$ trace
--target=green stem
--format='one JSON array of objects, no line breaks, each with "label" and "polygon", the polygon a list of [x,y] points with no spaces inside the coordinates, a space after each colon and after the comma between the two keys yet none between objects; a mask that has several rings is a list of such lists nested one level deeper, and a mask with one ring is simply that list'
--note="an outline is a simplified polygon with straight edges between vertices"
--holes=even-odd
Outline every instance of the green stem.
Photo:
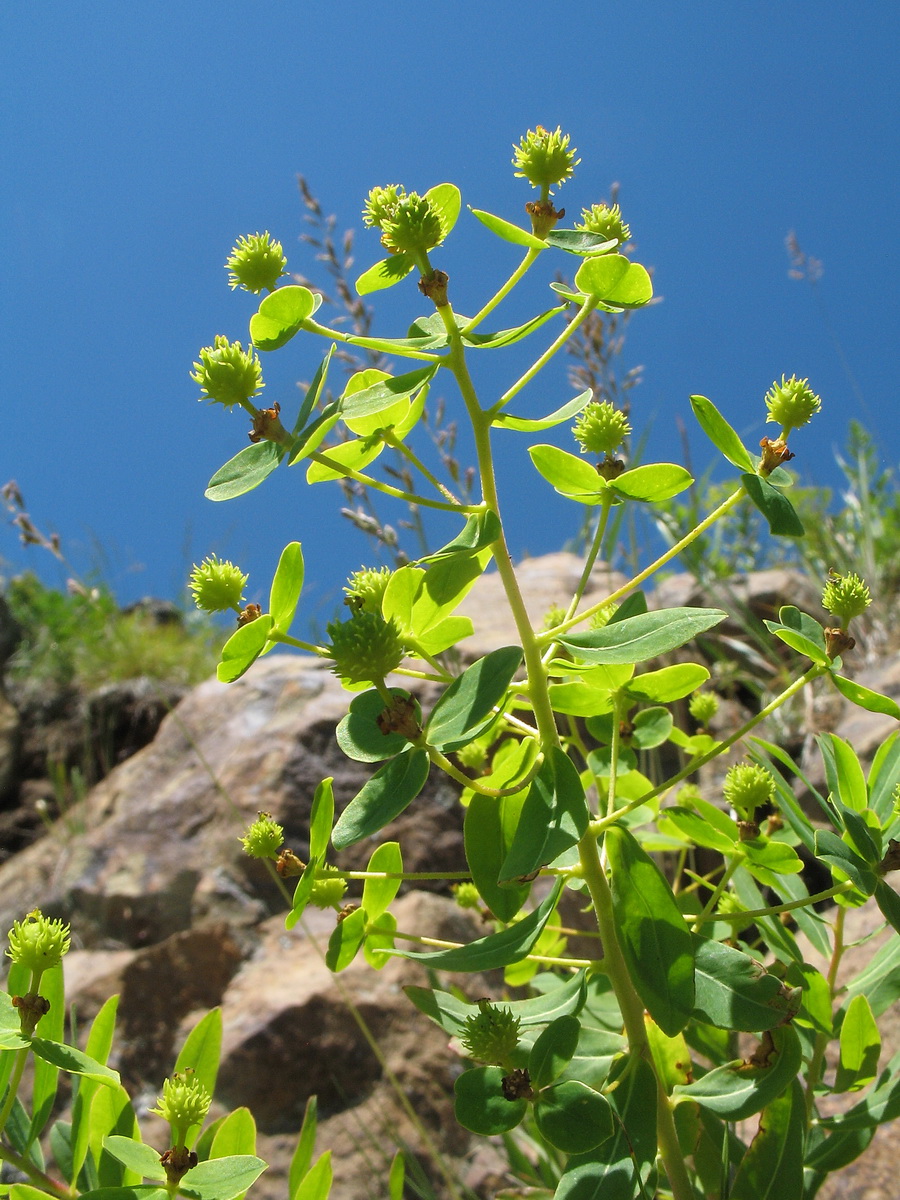
[{"label": "green stem", "polygon": [[462,334],[469,334],[489,315],[519,282],[537,259],[542,251],[536,248],[529,248],[519,266],[489,301],[462,329]]},{"label": "green stem", "polygon": [[29,1047],[24,1047],[16,1052],[16,1059],[8,1086],[6,1097],[0,1112],[0,1135],[4,1130],[15,1102],[29,1053]]},{"label": "green stem", "polygon": [[430,362],[441,362],[441,356],[433,353],[406,348],[399,346],[390,339],[382,339],[360,335],[350,335],[319,324],[309,317],[301,326],[304,331],[316,334],[338,342],[393,355]]},{"label": "green stem", "polygon": [[636,575],[620,588],[582,612],[567,618],[564,622],[541,635],[541,640],[546,643],[558,637],[558,635],[589,618],[609,604],[616,602],[642,583],[675,557],[718,520],[729,512],[746,494],[743,486],[730,496],[701,522],[698,526],[647,567]]},{"label": "green stem", "polygon": [[483,796],[495,798],[500,798],[518,793],[530,784],[540,769],[543,759],[539,756],[526,775],[509,786],[502,788],[493,788],[482,785],[477,780],[467,776],[461,771],[436,748],[429,746],[425,746],[431,761],[448,775],[465,788]]},{"label": "green stem", "polygon": [[549,347],[521,377],[506,391],[489,411],[491,421],[503,407],[537,375],[573,335],[596,307],[597,302],[596,298],[587,297],[578,312]]},{"label": "green stem", "polygon": [[[566,613],[565,620],[572,618],[575,614],[586,587],[602,545],[612,507],[612,496],[604,492],[600,502],[601,509],[596,528],[585,562],[580,579]],[[551,642],[544,653],[543,660],[545,665],[551,660],[556,651],[556,644]]]},{"label": "green stem", "polygon": [[[806,1077],[806,1113],[808,1126],[815,1114],[815,1090],[819,1083],[823,1072],[827,1047],[831,1037],[830,1033],[820,1032],[816,1037],[812,1054]],[[835,923],[834,945],[827,975],[827,980],[831,1001],[835,998],[838,968],[845,948],[843,938],[844,932],[845,908],[838,907]]]},{"label": "green stem", "polygon": [[325,452],[313,451],[305,457],[338,472],[340,476],[352,479],[366,487],[400,500],[409,505],[418,505],[445,511],[470,514],[481,511],[482,506],[453,503],[431,499],[399,489],[365,474],[348,468],[332,458]]},{"label": "green stem", "polygon": [[39,1169],[30,1158],[18,1154],[8,1147],[0,1146],[0,1161],[6,1162],[24,1174],[36,1185],[42,1190],[53,1194],[63,1200],[71,1200],[72,1191],[65,1183],[55,1180]]},{"label": "green stem", "polygon": [[693,757],[681,771],[617,811],[613,819],[608,818],[592,823],[591,830],[595,835],[601,833],[615,819],[664,793],[740,740],[751,730],[763,721],[812,680],[826,673],[828,668],[814,663],[806,672],[736,731],[704,754]]},{"label": "green stem", "polygon": [[747,857],[743,851],[739,850],[733,856],[707,903],[701,912],[694,920],[693,926],[695,931],[699,925],[705,921],[712,919],[710,916],[714,911],[717,904],[734,873]]},{"label": "green stem", "polygon": [[442,484],[407,445],[390,431],[385,431],[382,436],[385,443],[404,455],[410,462],[423,476],[429,482],[449,501],[457,506],[461,506],[461,502],[446,486]]},{"label": "green stem", "polygon": [[824,901],[852,890],[855,886],[850,880],[815,894],[757,910],[743,910],[739,912],[715,913],[695,918],[695,923],[714,921],[731,922],[740,922],[777,915]]}]

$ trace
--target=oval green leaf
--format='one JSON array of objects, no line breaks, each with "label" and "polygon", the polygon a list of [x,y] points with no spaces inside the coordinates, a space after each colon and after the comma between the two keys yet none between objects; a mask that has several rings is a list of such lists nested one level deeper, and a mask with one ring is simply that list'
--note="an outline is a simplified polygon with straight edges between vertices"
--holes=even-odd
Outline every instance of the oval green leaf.
[{"label": "oval green leaf", "polygon": [[413,269],[415,265],[414,261],[410,255],[402,253],[391,255],[375,264],[360,275],[355,284],[357,292],[360,296],[391,287],[406,277]]},{"label": "oval green leaf", "polygon": [[285,453],[285,448],[273,442],[265,440],[244,448],[217,471],[210,480],[204,494],[206,498],[215,501],[223,501],[245,494],[259,485],[279,464]]},{"label": "oval green leaf", "polygon": [[579,660],[604,664],[635,664],[649,660],[685,644],[698,635],[712,628],[726,618],[727,614],[721,610],[698,608],[674,608],[644,613],[609,624],[601,629],[581,634],[562,634],[557,641],[573,651]]},{"label": "oval green leaf", "polygon": [[664,463],[641,465],[624,472],[609,483],[612,490],[625,497],[644,502],[660,502],[674,497],[693,483],[693,477],[685,468],[676,464]]},{"label": "oval green leaf", "polygon": [[542,1032],[534,1044],[530,1053],[528,1067],[533,1086],[538,1089],[545,1088],[560,1076],[574,1056],[578,1043],[581,1027],[579,1019],[572,1015],[557,1017]]},{"label": "oval green leaf", "polygon": [[597,504],[608,483],[589,462],[552,445],[542,444],[529,447],[529,454],[537,470],[559,493],[582,503]]},{"label": "oval green leaf", "polygon": [[501,648],[478,660],[451,684],[437,702],[426,725],[425,734],[429,744],[443,751],[458,750],[495,719],[495,709],[505,698],[509,685],[521,664],[523,656],[522,648],[513,646]]},{"label": "oval green leaf", "polygon": [[529,1107],[526,1099],[507,1100],[503,1094],[502,1083],[504,1072],[502,1068],[494,1066],[483,1066],[464,1071],[454,1083],[455,1103],[454,1108],[457,1121],[466,1129],[481,1136],[495,1136],[509,1131],[520,1123]]},{"label": "oval green leaf", "polygon": [[287,545],[282,552],[271,587],[269,609],[274,628],[282,632],[287,632],[293,620],[299,600],[304,580],[304,561],[300,542],[292,542]]},{"label": "oval green leaf", "polygon": [[582,1082],[575,1080],[567,1080],[543,1090],[535,1105],[535,1121],[542,1136],[552,1145],[569,1154],[583,1154],[612,1138],[615,1126],[612,1109],[605,1097]]},{"label": "oval green leaf", "polygon": [[495,235],[508,242],[533,249],[544,250],[547,244],[533,234],[499,217],[482,210],[470,208],[471,213]]},{"label": "oval green leaf", "polygon": [[342,812],[332,833],[332,844],[336,850],[343,849],[377,832],[402,813],[423,788],[429,774],[430,762],[425,750],[416,748],[391,760],[378,770]]},{"label": "oval green leaf", "polygon": [[702,429],[729,462],[743,472],[751,473],[755,472],[755,459],[744,446],[735,430],[729,424],[710,400],[702,396],[696,395],[690,397],[690,402],[696,418]]},{"label": "oval green leaf", "polygon": [[[362,762],[384,761],[401,753],[409,747],[409,740],[400,733],[382,731],[379,720],[386,712],[384,700],[377,690],[372,689],[354,697],[350,704],[348,713],[340,722],[336,731],[336,739],[341,749],[347,757]],[[391,688],[390,692],[399,706],[412,705],[412,714],[417,723],[421,723],[421,711],[417,701],[407,692],[400,688]]]},{"label": "oval green leaf", "polygon": [[271,616],[266,614],[236,630],[224,645],[221,654],[221,660],[217,667],[217,677],[220,682],[227,683],[233,682],[244,674],[264,649],[273,624]]},{"label": "oval green leaf", "polygon": [[283,346],[299,331],[303,323],[315,310],[317,306],[313,293],[303,286],[289,285],[278,289],[262,299],[258,312],[250,319],[250,336],[255,346],[261,350],[270,351]]},{"label": "oval green leaf", "polygon": [[581,292],[606,303],[626,308],[633,308],[645,305],[653,298],[652,280],[644,267],[619,254],[607,254],[587,259],[575,275],[575,287]]}]

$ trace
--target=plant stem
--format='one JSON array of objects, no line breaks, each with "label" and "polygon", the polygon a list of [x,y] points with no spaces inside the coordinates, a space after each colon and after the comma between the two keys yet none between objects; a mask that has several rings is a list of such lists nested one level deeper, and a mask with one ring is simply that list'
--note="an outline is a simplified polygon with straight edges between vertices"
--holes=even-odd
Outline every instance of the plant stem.
[{"label": "plant stem", "polygon": [[5,1100],[0,1111],[0,1135],[4,1130],[15,1102],[29,1053],[29,1047],[25,1046],[16,1052],[16,1059],[8,1086]]},{"label": "plant stem", "polygon": [[325,452],[313,451],[305,457],[338,472],[340,476],[352,479],[365,487],[374,489],[394,498],[401,500],[408,505],[417,505],[447,511],[469,514],[478,513],[483,507],[479,505],[466,505],[455,502],[439,501],[401,490],[365,474],[348,468],[331,457]]},{"label": "plant stem", "polygon": [[535,248],[529,248],[519,266],[489,301],[463,328],[461,332],[465,334],[471,333],[484,318],[489,315],[519,282],[537,259],[542,251]]},{"label": "plant stem", "polygon": [[589,618],[609,604],[618,601],[669,562],[688,546],[716,521],[729,512],[746,494],[743,486],[738,489],[711,513],[693,530],[647,567],[603,600],[573,616],[541,635],[541,641],[547,642],[576,625]]},{"label": "plant stem", "polygon": [[738,922],[777,915],[824,901],[852,890],[855,885],[849,880],[818,893],[758,910],[744,910],[739,912],[715,913],[695,918],[695,923],[704,923],[709,921]]},{"label": "plant stem", "polygon": [[506,391],[488,412],[492,420],[502,408],[538,374],[571,337],[596,307],[597,302],[595,298],[587,297],[578,312],[549,347],[521,377]]},{"label": "plant stem", "polygon": [[[816,1037],[812,1054],[806,1077],[806,1119],[809,1126],[815,1114],[815,1090],[819,1083],[824,1067],[826,1050],[831,1037],[830,1033],[819,1032]],[[835,998],[837,974],[845,947],[843,937],[844,933],[845,909],[838,907],[835,923],[834,941],[831,959],[826,977],[832,1002]]]},{"label": "plant stem", "polygon": [[462,772],[435,747],[425,746],[432,762],[463,787],[480,795],[497,798],[516,794],[528,786],[537,774],[543,762],[539,756],[523,777],[512,784],[502,788],[487,787]]},{"label": "plant stem", "polygon": [[707,903],[701,912],[694,920],[693,924],[694,930],[702,923],[710,919],[710,915],[714,910],[728,883],[737,869],[743,862],[747,854],[739,849],[733,856]]},{"label": "plant stem", "polygon": [[461,506],[461,501],[443,484],[433,474],[407,445],[390,431],[385,431],[382,436],[385,443],[406,457],[409,461],[423,476],[429,482],[449,501],[457,506]]},{"label": "plant stem", "polygon": [[437,363],[441,362],[441,356],[433,353],[407,348],[390,339],[383,339],[361,335],[350,335],[322,325],[309,317],[301,326],[304,331],[316,334],[338,342],[376,351],[386,354]]}]

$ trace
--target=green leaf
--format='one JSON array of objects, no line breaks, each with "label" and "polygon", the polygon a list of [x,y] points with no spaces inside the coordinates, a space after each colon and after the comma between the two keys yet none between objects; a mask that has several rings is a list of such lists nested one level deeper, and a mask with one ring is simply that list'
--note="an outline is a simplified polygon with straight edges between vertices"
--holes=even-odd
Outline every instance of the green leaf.
[{"label": "green leaf", "polygon": [[433,657],[443,652],[474,633],[474,626],[470,618],[461,616],[444,617],[423,633],[414,639],[414,645],[417,653],[423,653]]},{"label": "green leaf", "polygon": [[380,916],[376,925],[371,922],[367,925],[366,936],[363,946],[364,956],[369,966],[376,970],[381,970],[386,967],[390,959],[388,952],[394,949],[396,936],[398,928],[396,918],[389,912],[385,912]]},{"label": "green leaf", "polygon": [[306,287],[289,285],[277,289],[263,299],[256,314],[250,319],[250,335],[255,346],[260,350],[269,351],[277,349],[287,343],[301,328],[304,322],[317,309],[316,298]]},{"label": "green leaf", "polygon": [[499,519],[492,510],[488,509],[471,515],[459,535],[437,551],[418,560],[419,563],[432,563],[447,558],[452,558],[462,555],[470,555],[492,545],[500,536],[502,529]]},{"label": "green leaf", "polygon": [[791,648],[809,658],[818,665],[827,666],[830,660],[826,652],[813,641],[794,630],[788,629],[774,622],[764,620],[765,624],[774,635]]},{"label": "green leaf", "polygon": [[475,217],[493,233],[505,241],[533,249],[544,250],[547,244],[533,234],[522,229],[499,217],[481,210],[473,209],[470,205],[470,210]]},{"label": "green leaf", "polygon": [[605,833],[605,848],[609,858],[614,917],[621,947],[637,992],[652,1017],[667,1035],[674,1036],[685,1026],[693,1011],[695,1001],[693,944],[690,933],[668,884],[657,866],[625,828],[614,824]]},{"label": "green leaf", "polygon": [[282,552],[271,586],[269,608],[274,628],[283,633],[288,630],[293,620],[299,600],[304,580],[304,563],[301,545],[298,541],[287,544]]},{"label": "green leaf", "polygon": [[784,1197],[799,1197],[803,1195],[803,1161],[806,1130],[806,1113],[804,1095],[799,1083],[795,1080],[785,1092],[771,1101],[761,1113],[759,1130],[742,1159],[730,1193],[730,1200],[780,1200]]},{"label": "green leaf", "polygon": [[491,934],[461,947],[429,952],[395,951],[396,955],[419,961],[434,969],[454,971],[483,971],[501,968],[518,961],[531,951],[541,934],[559,898],[563,882],[560,878],[540,905],[529,914],[500,932]]},{"label": "green leaf", "polygon": [[835,868],[854,883],[865,895],[874,895],[877,879],[874,871],[857,853],[831,830],[816,830],[815,841],[816,856],[821,860],[828,863],[830,867]]},{"label": "green leaf", "polygon": [[368,915],[363,908],[356,908],[338,922],[329,939],[325,957],[326,966],[333,972],[337,973],[349,966],[365,939]]},{"label": "green leaf", "polygon": [[307,468],[306,483],[311,484],[333,481],[347,476],[352,472],[360,472],[382,454],[386,444],[380,438],[360,438],[334,445],[321,448],[320,453],[328,458],[328,462],[312,461]]},{"label": "green leaf", "polygon": [[[518,1018],[522,1029],[545,1025],[559,1017],[580,1012],[584,1004],[586,992],[586,972],[582,970],[545,993],[524,1000],[504,1002],[504,1007],[509,1008],[513,1016]],[[469,1004],[454,994],[422,987],[406,986],[404,990],[412,1003],[450,1036],[459,1036],[470,1016],[478,1015],[480,1010],[476,1003]]]},{"label": "green leaf", "polygon": [[670,499],[690,486],[694,480],[690,473],[682,466],[668,463],[656,463],[639,466],[626,471],[610,482],[609,486],[616,494],[639,501],[655,503]]},{"label": "green leaf", "polygon": [[404,253],[398,253],[389,256],[385,259],[378,262],[364,272],[358,278],[355,285],[357,293],[361,296],[370,294],[375,291],[391,287],[402,280],[414,269],[415,263],[411,255]]},{"label": "green leaf", "polygon": [[333,1180],[333,1170],[331,1162],[332,1151],[328,1150],[322,1154],[315,1164],[303,1178],[300,1182],[296,1190],[291,1193],[291,1200],[328,1200]]},{"label": "green leaf", "polygon": [[285,454],[285,448],[271,441],[264,440],[243,449],[219,469],[210,480],[204,494],[208,500],[223,501],[245,494],[259,485],[278,466]]},{"label": "green leaf", "polygon": [[319,366],[307,390],[291,434],[295,437],[301,432],[323,396],[328,370],[336,344],[332,343]]},{"label": "green leaf", "polygon": [[519,822],[524,797],[520,794],[500,797],[489,797],[476,792],[471,798],[465,812],[464,833],[466,860],[474,882],[487,907],[497,919],[506,923],[513,919],[527,898],[531,885],[515,888],[499,886],[500,872]]},{"label": "green leaf", "polygon": [[307,1101],[296,1147],[290,1163],[288,1183],[288,1195],[291,1200],[296,1200],[297,1187],[309,1171],[314,1151],[318,1122],[317,1097],[313,1094]]},{"label": "green leaf", "polygon": [[186,1174],[180,1183],[180,1191],[190,1198],[195,1197],[199,1200],[234,1200],[248,1190],[267,1168],[267,1163],[254,1155],[233,1155],[226,1158],[215,1158],[200,1163]]},{"label": "green leaf", "polygon": [[521,1122],[528,1108],[528,1103],[526,1099],[507,1100],[503,1094],[502,1083],[504,1072],[502,1068],[495,1066],[484,1066],[467,1070],[457,1077],[454,1085],[455,1101],[454,1110],[457,1121],[466,1129],[481,1136],[494,1136],[511,1130]]},{"label": "green leaf", "polygon": [[292,929],[303,914],[312,894],[313,889],[318,873],[318,869],[321,864],[321,857],[311,857],[297,882],[292,901],[292,907],[285,919],[285,928],[288,930]]},{"label": "green leaf", "polygon": [[361,906],[366,912],[371,923],[375,923],[386,911],[396,896],[402,882],[401,876],[403,869],[402,857],[399,842],[387,842],[377,847],[370,857],[366,870],[375,873],[383,873],[396,876],[396,878],[367,878],[364,883]]},{"label": "green leaf", "polygon": [[426,192],[424,198],[428,201],[440,220],[442,240],[446,238],[453,228],[458,218],[461,207],[461,195],[458,187],[450,183],[442,183],[431,188]]},{"label": "green leaf", "polygon": [[361,417],[383,412],[396,404],[400,400],[409,398],[429,382],[439,368],[436,364],[420,368],[402,375],[381,380],[362,390],[346,396],[342,410],[344,417]]},{"label": "green leaf", "polygon": [[658,824],[659,831],[671,837],[673,830],[694,845],[714,850],[726,855],[734,853],[738,834],[737,827],[725,813],[721,814],[732,825],[732,829],[723,829],[710,823],[704,815],[697,811],[679,806],[671,806],[662,810]]},{"label": "green leaf", "polygon": [[568,1154],[579,1154],[587,1152],[611,1138],[615,1128],[613,1113],[608,1100],[601,1094],[577,1080],[566,1080],[545,1089],[537,1098],[534,1115],[538,1130],[549,1143]]},{"label": "green leaf", "polygon": [[553,445],[542,444],[529,447],[529,454],[537,470],[554,488],[558,493],[583,503],[596,504],[607,487],[607,483],[592,464]]},{"label": "green leaf", "polygon": [[789,500],[766,480],[754,473],[744,473],[741,478],[748,496],[767,520],[771,534],[778,536],[802,537],[806,531]]},{"label": "green leaf", "polygon": [[803,864],[795,850],[784,842],[762,836],[744,841],[740,844],[746,856],[743,866],[755,877],[766,886],[777,886],[778,876],[796,874],[802,870]]},{"label": "green leaf", "polygon": [[[39,1021],[36,1028],[37,1037],[32,1039],[32,1046],[43,1039],[52,1044],[63,1044],[65,1020],[65,992],[62,963],[57,964],[42,974],[40,994],[49,1002],[50,1009]],[[50,1116],[57,1096],[59,1065],[50,1058],[35,1055],[34,1074],[32,1086],[32,1112],[28,1138],[29,1145],[42,1133]],[[109,1084],[116,1084],[116,1080],[105,1081]]]},{"label": "green leaf", "polygon": [[405,1160],[403,1151],[398,1150],[395,1154],[390,1167],[388,1178],[388,1192],[389,1200],[402,1200],[405,1178]]},{"label": "green leaf", "polygon": [[900,721],[900,706],[892,699],[865,687],[832,671],[828,674],[837,689],[848,701],[868,711],[887,715]]},{"label": "green leaf", "polygon": [[254,1155],[256,1150],[256,1123],[249,1108],[241,1107],[229,1113],[218,1127],[210,1149],[209,1158],[216,1159],[236,1155]]},{"label": "green leaf", "polygon": [[895,930],[900,933],[900,897],[895,890],[882,879],[877,882],[874,894],[879,908],[886,919]]},{"label": "green leaf", "polygon": [[483,572],[490,557],[490,549],[485,547],[475,553],[439,560],[429,566],[420,580],[412,605],[410,630],[417,639],[430,630],[447,616],[451,614],[469,592]]},{"label": "green leaf", "polygon": [[858,1129],[838,1129],[828,1134],[824,1139],[808,1149],[805,1161],[806,1168],[823,1175],[847,1166],[861,1156],[872,1140],[876,1131],[876,1125]]},{"label": "green leaf", "polygon": [[587,830],[589,815],[584,789],[577,768],[560,748],[554,746],[528,790],[513,841],[499,874],[500,882],[511,881],[531,875],[536,869],[553,861],[578,842]]},{"label": "green leaf", "polygon": [[695,1017],[719,1029],[759,1032],[771,1029],[793,1016],[799,1008],[800,998],[784,985],[783,981],[766,971],[764,966],[746,954],[728,945],[694,935],[695,960]]},{"label": "green leaf", "polygon": [[645,268],[619,254],[608,254],[587,259],[581,266],[575,276],[574,285],[580,292],[609,304],[626,308],[635,308],[647,304],[653,297],[652,281]]},{"label": "green leaf", "polygon": [[494,709],[504,701],[510,684],[522,662],[523,652],[520,647],[514,646],[496,650],[473,664],[447,688],[434,707],[426,725],[425,733],[428,744],[446,752],[458,749],[476,736],[494,720]]},{"label": "green leaf", "polygon": [[735,430],[729,424],[710,400],[702,396],[697,395],[689,397],[695,416],[704,432],[730,463],[744,473],[755,473],[755,459],[744,446]]},{"label": "green leaf", "polygon": [[[651,1182],[657,1152],[656,1129],[657,1084],[653,1070],[646,1061],[623,1057],[611,1100],[617,1116],[613,1136],[586,1154],[572,1156],[568,1161],[553,1200],[646,1200],[657,1193]],[[622,1072],[626,1061],[631,1069]]]},{"label": "green leaf", "polygon": [[331,430],[337,424],[341,414],[341,402],[338,400],[330,402],[313,421],[297,435],[290,452],[288,463],[293,465],[302,460],[317,449]]},{"label": "green leaf", "polygon": [[43,1038],[35,1037],[31,1040],[31,1047],[35,1056],[56,1067],[76,1075],[82,1075],[103,1084],[114,1085],[119,1084],[119,1076],[117,1072],[96,1061],[75,1047]]},{"label": "green leaf", "polygon": [[221,660],[217,667],[217,677],[220,682],[227,683],[233,682],[242,676],[263,651],[273,624],[271,615],[264,615],[236,630],[222,648]]},{"label": "green leaf", "polygon": [[[581,1027],[579,1019],[573,1015],[559,1017],[546,1026],[533,1045],[528,1062],[528,1069],[534,1089],[542,1089],[557,1080],[574,1056],[578,1043]],[[593,1148],[589,1146],[583,1149]]]},{"label": "green leaf", "polygon": [[120,1135],[112,1135],[104,1140],[103,1146],[119,1161],[142,1178],[166,1181],[165,1170],[160,1161],[160,1154],[153,1147]]},{"label": "green leaf", "polygon": [[633,747],[637,750],[647,750],[654,749],[663,744],[668,740],[674,724],[672,716],[668,709],[658,706],[642,710],[636,714],[632,722],[633,730],[631,737]]},{"label": "green leaf", "polygon": [[532,419],[515,416],[507,412],[499,412],[491,423],[495,426],[525,432],[535,432],[550,428],[562,423],[581,412],[594,395],[591,389],[587,389],[559,409],[543,418]]},{"label": "green leaf", "polygon": [[333,777],[327,777],[319,783],[315,791],[310,813],[309,830],[309,858],[324,859],[331,836],[334,817]]},{"label": "green leaf", "polygon": [[548,233],[546,240],[548,245],[561,249],[570,253],[584,257],[605,253],[615,248],[619,243],[618,239],[605,239],[601,235],[577,229],[554,229]]},{"label": "green leaf", "polygon": [[635,664],[650,660],[681,646],[720,623],[728,615],[721,610],[701,608],[674,608],[649,612],[609,624],[600,629],[578,634],[565,633],[556,640],[574,652],[579,660],[601,664]]},{"label": "green leaf", "polygon": [[465,344],[475,348],[497,348],[514,344],[528,336],[543,325],[552,317],[565,311],[567,305],[562,305],[543,312],[518,326],[487,334],[474,333],[468,334],[463,332],[462,339]]},{"label": "green leaf", "polygon": [[372,776],[343,811],[333,830],[332,843],[336,850],[344,849],[376,833],[402,813],[421,791],[428,777],[430,762],[427,754],[423,749],[416,748],[389,761]]},{"label": "green leaf", "polygon": [[[742,1120],[763,1109],[784,1092],[795,1078],[802,1065],[802,1046],[796,1031],[789,1026],[779,1026],[764,1034],[767,1046],[771,1044],[772,1048],[767,1055],[767,1065],[755,1065],[749,1060],[738,1060],[713,1069],[692,1084],[675,1086],[675,1096],[697,1102],[704,1108],[729,1121]],[[765,1046],[761,1052],[765,1056]]]},{"label": "green leaf", "polygon": [[881,1037],[867,998],[864,994],[858,994],[852,998],[845,1011],[840,1031],[840,1057],[833,1088],[834,1092],[854,1092],[868,1086],[876,1077],[881,1050]]},{"label": "green leaf", "polygon": [[[384,699],[375,688],[354,696],[347,714],[337,726],[336,739],[340,748],[347,757],[359,762],[377,762],[392,758],[409,748],[410,741],[401,734],[393,732],[383,732],[378,722],[386,710]],[[421,724],[421,711],[417,701],[404,688],[390,688],[390,693],[401,703],[411,702],[416,720]]]}]

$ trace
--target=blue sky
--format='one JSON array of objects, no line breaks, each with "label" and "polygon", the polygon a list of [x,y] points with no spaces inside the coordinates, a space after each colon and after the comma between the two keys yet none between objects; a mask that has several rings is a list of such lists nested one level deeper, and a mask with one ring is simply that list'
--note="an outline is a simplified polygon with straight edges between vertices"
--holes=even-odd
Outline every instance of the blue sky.
[{"label": "blue sky", "polygon": [[[303,173],[340,228],[358,225],[361,204],[371,185],[398,182],[419,192],[445,179],[460,185],[465,203],[520,221],[531,190],[511,174],[511,144],[536,123],[569,130],[583,162],[557,199],[575,216],[618,181],[640,261],[653,267],[661,303],[632,319],[622,367],[644,364],[644,383],[634,395],[636,425],[652,419],[651,452],[678,460],[692,391],[710,396],[749,440],[763,436],[763,393],[781,373],[807,375],[826,405],[820,420],[796,439],[797,468],[816,483],[836,484],[833,456],[854,416],[875,430],[888,465],[900,458],[900,426],[896,414],[898,108],[895,79],[900,13],[895,3],[840,4],[771,2],[553,6],[531,0],[492,4],[208,2],[8,6],[0,20],[0,240],[0,346],[6,431],[0,443],[0,483],[15,477],[38,526],[58,531],[74,565],[83,572],[100,563],[121,600],[179,593],[191,561],[216,550],[251,571],[250,593],[264,595],[281,546],[297,538],[306,549],[310,612],[329,617],[345,574],[373,557],[366,543],[340,516],[337,491],[306,488],[298,471],[279,470],[257,493],[219,506],[202,498],[207,479],[247,441],[243,418],[200,404],[188,373],[199,348],[220,332],[245,341],[253,297],[228,291],[223,263],[237,235],[267,229],[283,241],[291,269],[315,277],[316,265],[298,239],[304,227],[295,174]],[[526,471],[525,441],[512,437],[502,459],[514,552],[549,552],[574,531],[580,515]],[[465,211],[442,257],[458,310],[473,312],[514,266],[519,252],[491,238]],[[265,360],[267,395],[290,412],[321,356],[322,345],[302,337]],[[862,408],[809,286],[789,280],[784,238],[791,229],[826,268],[818,290],[866,407]],[[378,332],[399,335],[424,308],[412,281],[379,300]],[[561,256],[496,318],[501,328],[549,305],[548,280],[577,262]],[[0,536],[0,575],[31,566],[53,583],[64,577],[8,527]],[[563,369],[521,397],[520,410],[549,411],[572,395]],[[527,361],[508,353],[487,367],[485,388],[503,387]],[[360,232],[355,250],[360,269],[380,257],[376,235]],[[712,458],[699,432],[690,436],[697,471]]]}]

